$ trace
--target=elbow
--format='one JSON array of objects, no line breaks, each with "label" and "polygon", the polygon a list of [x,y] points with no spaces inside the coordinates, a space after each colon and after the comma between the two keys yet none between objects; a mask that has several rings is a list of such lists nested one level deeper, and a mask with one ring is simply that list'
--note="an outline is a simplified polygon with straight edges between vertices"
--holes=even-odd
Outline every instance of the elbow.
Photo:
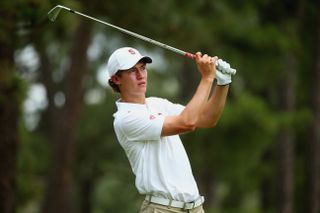
[{"label": "elbow", "polygon": [[200,122],[200,117],[196,115],[192,115],[192,116],[182,113],[182,115],[180,115],[180,126],[183,130],[188,132],[190,131],[194,131],[198,126],[199,120]]},{"label": "elbow", "polygon": [[197,127],[196,122],[188,122],[190,123],[185,123],[184,126],[185,130],[188,131],[194,131],[196,128]]},{"label": "elbow", "polygon": [[186,131],[194,131],[196,129],[197,125],[197,121],[196,119],[192,119],[194,120],[185,121],[183,125],[183,127],[185,130]]}]

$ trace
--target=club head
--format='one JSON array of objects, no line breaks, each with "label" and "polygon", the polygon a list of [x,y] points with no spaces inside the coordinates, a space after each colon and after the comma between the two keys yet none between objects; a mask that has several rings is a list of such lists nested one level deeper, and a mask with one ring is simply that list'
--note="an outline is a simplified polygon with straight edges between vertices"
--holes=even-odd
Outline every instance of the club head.
[{"label": "club head", "polygon": [[59,14],[62,8],[63,9],[70,11],[70,9],[66,7],[59,5],[57,5],[48,12],[48,15],[49,21],[50,19],[53,23],[55,21]]},{"label": "club head", "polygon": [[56,6],[49,11],[48,14],[47,14],[50,21],[54,22],[59,14],[62,8],[58,5]]}]

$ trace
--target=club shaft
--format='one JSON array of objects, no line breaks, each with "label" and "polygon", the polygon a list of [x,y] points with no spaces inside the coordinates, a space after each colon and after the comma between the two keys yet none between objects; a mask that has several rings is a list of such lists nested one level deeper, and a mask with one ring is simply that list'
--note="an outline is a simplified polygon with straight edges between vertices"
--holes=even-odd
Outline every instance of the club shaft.
[{"label": "club shaft", "polygon": [[153,44],[163,48],[174,52],[181,55],[185,56],[189,58],[195,58],[195,55],[191,53],[184,51],[168,45],[162,43],[158,41],[154,40],[142,35],[136,33],[117,26],[101,20],[95,18],[77,11],[73,10],[69,8],[64,8],[67,9],[69,12],[77,14],[100,23],[108,26],[118,30],[124,33],[132,36],[145,41]]},{"label": "club shaft", "polygon": [[[71,9],[61,5],[58,5],[52,9],[48,12],[48,16],[51,21],[54,21],[57,17],[61,9],[63,9],[75,14],[79,15],[92,20],[100,23],[115,29],[129,35],[160,47],[176,53],[192,59],[195,59],[195,55],[191,53],[184,51],[168,45],[164,44],[160,42],[139,34],[128,30],[109,23],[90,16],[77,11]],[[225,72],[234,75],[236,72],[236,70],[232,68],[228,68],[227,70],[224,69]],[[216,65],[218,68],[219,64],[217,61]]]}]

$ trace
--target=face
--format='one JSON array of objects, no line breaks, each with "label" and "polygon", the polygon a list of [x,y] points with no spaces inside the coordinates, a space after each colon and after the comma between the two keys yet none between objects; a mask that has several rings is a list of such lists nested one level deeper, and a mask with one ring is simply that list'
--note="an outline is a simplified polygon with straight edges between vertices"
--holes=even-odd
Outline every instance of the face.
[{"label": "face", "polygon": [[142,62],[138,62],[135,66],[127,70],[120,71],[121,73],[122,74],[113,76],[112,80],[119,86],[121,93],[122,96],[131,97],[140,96],[144,96],[146,91],[147,85],[147,74],[146,63]]}]

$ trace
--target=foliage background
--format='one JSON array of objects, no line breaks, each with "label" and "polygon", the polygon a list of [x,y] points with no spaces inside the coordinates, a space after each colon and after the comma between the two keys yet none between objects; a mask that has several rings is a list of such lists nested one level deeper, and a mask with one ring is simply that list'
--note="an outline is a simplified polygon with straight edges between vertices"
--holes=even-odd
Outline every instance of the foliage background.
[{"label": "foliage background", "polygon": [[[319,174],[319,164],[313,167],[310,149],[319,152],[319,138],[314,140],[311,130],[319,118],[319,105],[314,101],[318,95],[316,74],[317,70],[319,43],[316,37],[320,26],[316,19],[319,15],[319,4],[315,1],[242,0],[238,1],[219,0],[177,1],[168,0],[114,1],[55,1],[24,0],[14,1],[4,0],[1,7],[14,15],[14,38],[1,34],[3,38],[14,41],[14,76],[18,79],[20,104],[15,195],[16,213],[46,212],[49,205],[57,205],[47,201],[60,194],[48,190],[60,187],[47,179],[67,179],[66,183],[69,190],[61,195],[71,207],[67,212],[138,212],[143,197],[138,194],[134,186],[134,178],[126,158],[114,135],[112,124],[112,114],[116,111],[114,103],[117,97],[107,85],[106,60],[113,50],[122,46],[133,46],[152,56],[154,62],[149,68],[149,81],[148,96],[160,96],[186,105],[200,79],[194,62],[170,52],[128,36],[104,26],[62,11],[55,23],[50,23],[46,17],[47,12],[58,3],[170,45],[192,52],[200,51],[219,56],[229,62],[238,72],[233,81],[225,110],[217,128],[201,130],[182,135],[201,193],[206,196],[206,212],[220,213],[309,212],[309,187],[312,183],[311,174]],[[52,169],[56,166],[63,168],[62,172]],[[9,23],[2,21],[0,28]],[[320,211],[316,206],[314,213]],[[64,135],[70,133],[70,138]]]}]

